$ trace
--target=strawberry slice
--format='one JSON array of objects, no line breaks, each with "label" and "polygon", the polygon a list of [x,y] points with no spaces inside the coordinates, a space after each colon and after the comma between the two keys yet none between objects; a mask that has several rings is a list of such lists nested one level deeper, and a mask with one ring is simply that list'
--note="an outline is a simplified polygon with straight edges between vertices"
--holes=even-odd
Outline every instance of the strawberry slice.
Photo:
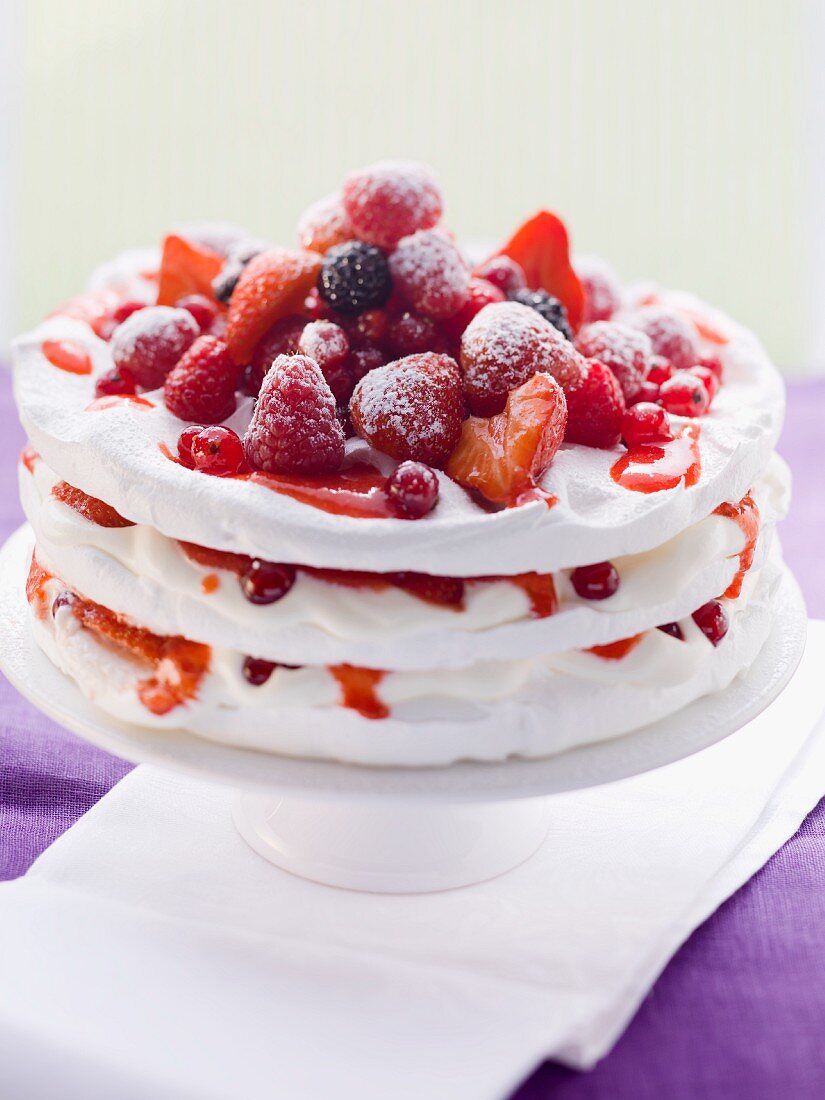
[{"label": "strawberry slice", "polygon": [[570,262],[568,233],[563,222],[553,213],[542,210],[523,224],[496,255],[507,255],[523,268],[529,289],[543,289],[560,300],[565,307],[571,326],[575,332],[583,321],[585,302],[585,291]]},{"label": "strawberry slice", "polygon": [[550,464],[563,439],[567,418],[566,402],[562,388],[550,374],[539,373],[509,394],[504,411],[490,418],[471,417],[464,421],[461,437],[446,467],[447,474],[464,487],[476,491],[493,504],[515,506],[535,497],[531,492]]},{"label": "strawberry slice", "polygon": [[169,235],[164,239],[160,272],[157,304],[174,306],[182,297],[199,293],[212,301],[216,301],[211,282],[220,272],[224,263],[223,257],[209,248],[194,244],[177,235]]},{"label": "strawberry slice", "polygon": [[277,248],[260,253],[247,264],[240,277],[230,300],[226,338],[231,354],[240,367],[248,363],[257,343],[276,322],[289,315],[301,312],[306,295],[316,282],[322,263],[321,255],[312,251]]}]

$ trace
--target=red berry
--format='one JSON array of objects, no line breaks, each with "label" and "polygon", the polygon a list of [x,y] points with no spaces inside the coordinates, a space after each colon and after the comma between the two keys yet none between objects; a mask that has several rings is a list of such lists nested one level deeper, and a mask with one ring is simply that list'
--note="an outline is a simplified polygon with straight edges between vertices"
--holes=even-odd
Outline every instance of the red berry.
[{"label": "red berry", "polygon": [[571,574],[571,583],[577,595],[584,599],[591,600],[601,600],[611,597],[618,590],[620,582],[619,575],[614,565],[608,561],[577,567]]},{"label": "red berry", "polygon": [[222,422],[236,410],[235,389],[237,370],[225,344],[213,336],[200,336],[167,376],[164,385],[164,399],[167,409],[180,419],[206,424]]},{"label": "red berry", "polygon": [[718,356],[710,354],[704,354],[699,356],[698,364],[712,372],[716,377],[719,383],[722,384],[723,372],[723,364]]},{"label": "red berry", "polygon": [[692,618],[701,631],[714,647],[718,646],[728,632],[729,624],[727,616],[721,604],[717,601],[710,601],[698,609],[693,613]]},{"label": "red berry", "polygon": [[588,360],[579,381],[566,390],[568,414],[565,441],[600,448],[610,448],[619,443],[625,409],[625,403],[620,386],[612,371],[598,360]]},{"label": "red berry", "polygon": [[322,253],[339,244],[352,240],[356,235],[342,204],[341,195],[335,192],[314,203],[303,212],[298,223],[298,240],[301,248]]},{"label": "red berry", "polygon": [[114,331],[110,345],[114,363],[119,368],[128,370],[143,389],[153,390],[162,385],[166,376],[199,334],[198,326],[191,314],[187,311],[166,306],[146,307],[134,313]]},{"label": "red berry", "polygon": [[387,348],[391,354],[398,358],[429,351],[443,351],[443,347],[438,346],[443,343],[435,323],[428,318],[407,311],[390,319],[386,335]]},{"label": "red berry", "polygon": [[631,402],[626,402],[629,408],[640,403],[658,403],[660,396],[660,386],[657,384],[644,379]]},{"label": "red berry", "polygon": [[291,589],[295,581],[296,570],[293,565],[269,562],[254,558],[239,578],[241,588],[246,599],[257,605],[268,605],[282,599]]},{"label": "red berry", "polygon": [[626,410],[622,420],[621,433],[628,447],[666,442],[673,438],[670,422],[667,412],[660,406],[649,402],[640,402]]},{"label": "red berry", "polygon": [[385,484],[385,491],[394,509],[400,518],[409,519],[421,518],[433,510],[437,502],[439,494],[439,485],[437,475],[430,467],[418,462],[407,461],[402,463],[388,478]]},{"label": "red berry", "polygon": [[699,365],[690,368],[688,373],[692,374],[699,378],[704,384],[708,393],[709,401],[712,402],[718,391],[719,387],[719,380],[716,374],[710,369],[704,366]]},{"label": "red berry", "polygon": [[257,396],[264,378],[276,358],[280,355],[290,355],[296,352],[306,323],[304,318],[297,316],[289,316],[275,323],[255,347],[250,363],[244,374],[244,390],[251,396]]},{"label": "red berry", "polygon": [[430,169],[421,164],[399,161],[383,161],[351,174],[345,180],[342,191],[342,205],[358,239],[390,250],[399,240],[421,229],[429,229],[436,225],[441,217],[443,204],[439,187]]},{"label": "red berry", "polygon": [[674,369],[670,361],[659,355],[653,355],[648,362],[645,375],[646,380],[659,386],[673,375]]},{"label": "red berry", "polygon": [[388,260],[395,290],[418,312],[434,319],[439,320],[453,316],[468,299],[469,274],[464,260],[455,244],[437,231],[423,230],[401,240]]},{"label": "red berry", "polygon": [[601,321],[586,325],[576,335],[575,346],[579,352],[587,358],[597,359],[612,371],[620,384],[626,402],[633,401],[641,385],[651,352],[650,341],[645,335],[625,325],[612,322]]},{"label": "red berry", "polygon": [[121,324],[134,313],[146,308],[147,303],[141,301],[129,300],[120,304],[112,311],[111,318],[116,326]]},{"label": "red berry", "polygon": [[131,395],[136,393],[136,380],[130,371],[116,367],[98,377],[95,384],[95,397]]},{"label": "red berry", "polygon": [[666,308],[653,305],[641,308],[629,317],[628,323],[647,334],[650,340],[654,352],[668,359],[676,370],[685,369],[698,363],[699,359],[699,349],[694,330],[691,324],[676,312]]},{"label": "red berry", "polygon": [[385,365],[387,361],[386,357],[380,349],[369,347],[367,348],[357,348],[351,352],[348,362],[348,366],[354,383],[376,368]]},{"label": "red berry", "polygon": [[687,417],[698,417],[706,413],[710,404],[709,394],[703,381],[688,371],[679,371],[660,387],[660,398],[662,406],[671,414]]},{"label": "red berry", "polygon": [[248,656],[245,658],[242,670],[244,677],[248,683],[254,686],[260,686],[268,681],[272,673],[277,666],[276,663]]},{"label": "red berry", "polygon": [[388,329],[390,324],[390,318],[386,310],[382,308],[374,308],[363,312],[355,316],[338,316],[334,318],[346,331],[350,342],[354,347],[375,346],[381,347],[386,343]]},{"label": "red berry", "polygon": [[527,288],[526,277],[523,269],[516,261],[505,255],[497,255],[487,261],[476,271],[476,275],[499,289],[505,297],[521,289]]},{"label": "red berry", "polygon": [[314,360],[320,367],[338,404],[345,404],[351,395],[355,382],[349,362],[350,347],[347,335],[343,328],[329,321],[320,320],[312,322],[305,327],[298,344],[298,351]]},{"label": "red berry", "polygon": [[254,468],[274,472],[310,474],[332,472],[339,469],[343,461],[345,439],[343,430],[336,414],[335,398],[319,366],[305,355],[278,355],[263,381],[253,416],[243,441],[247,459]]},{"label": "red berry", "polygon": [[585,302],[583,319],[585,323],[610,320],[613,315],[621,307],[621,287],[615,274],[606,262],[596,257],[580,257],[575,264],[575,269],[584,290]]},{"label": "red berry", "polygon": [[458,342],[470,322],[485,306],[493,303],[505,301],[506,295],[497,287],[485,279],[477,277],[472,277],[469,282],[468,293],[468,299],[455,315],[444,322],[443,331],[450,341]]},{"label": "red berry", "polygon": [[517,302],[501,302],[486,306],[470,323],[461,338],[461,362],[464,374],[464,389],[471,412],[479,416],[491,416],[503,410],[509,392],[523,384],[538,372],[551,374],[565,390],[578,378],[581,370],[581,358],[567,340],[535,310]]},{"label": "red berry", "polygon": [[191,455],[194,466],[198,471],[214,476],[232,476],[240,470],[244,462],[244,449],[240,439],[234,431],[222,426],[217,425],[204,428],[193,437],[191,443]]},{"label": "red berry", "polygon": [[202,332],[207,332],[218,315],[219,309],[214,301],[201,294],[191,294],[180,298],[175,304],[176,308],[185,309],[190,312],[198,324]]},{"label": "red berry", "polygon": [[183,430],[178,438],[177,447],[178,456],[182,464],[191,469],[195,469],[195,463],[192,454],[192,446],[194,439],[203,429],[201,425],[191,425]]},{"label": "red berry", "polygon": [[678,622],[670,622],[668,623],[659,625],[657,629],[668,635],[677,639],[677,640],[684,641],[684,634]]},{"label": "red berry", "polygon": [[356,386],[350,404],[350,415],[355,432],[379,450],[400,461],[413,460],[439,467],[445,463],[458,442],[464,413],[460,376],[457,364],[450,357],[432,352],[407,357],[371,371]]}]

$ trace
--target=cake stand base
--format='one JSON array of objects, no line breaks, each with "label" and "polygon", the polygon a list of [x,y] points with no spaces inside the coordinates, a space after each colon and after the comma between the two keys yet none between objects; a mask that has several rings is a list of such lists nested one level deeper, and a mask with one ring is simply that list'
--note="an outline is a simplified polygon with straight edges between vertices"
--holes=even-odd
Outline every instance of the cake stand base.
[{"label": "cake stand base", "polygon": [[313,881],[342,888],[379,893],[412,893],[442,891],[491,879],[526,861],[543,842],[549,829],[550,799],[544,798],[527,799],[516,803],[461,804],[388,802],[358,803],[273,796],[242,792],[236,795],[232,813],[237,830],[256,852],[280,868]]}]

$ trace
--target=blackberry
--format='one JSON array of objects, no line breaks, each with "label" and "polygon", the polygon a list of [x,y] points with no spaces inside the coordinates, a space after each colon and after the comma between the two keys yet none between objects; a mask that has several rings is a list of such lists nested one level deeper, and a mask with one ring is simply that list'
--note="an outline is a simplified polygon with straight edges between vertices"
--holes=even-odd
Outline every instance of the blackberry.
[{"label": "blackberry", "polygon": [[383,252],[373,246],[359,242],[349,242],[332,248],[326,253],[318,282],[318,288],[321,298],[338,312],[352,315],[384,305],[391,295],[392,285],[388,262]]},{"label": "blackberry", "polygon": [[573,335],[565,307],[560,300],[554,297],[544,290],[537,290],[521,289],[510,294],[510,299],[534,309],[551,324],[568,340],[572,340]]}]

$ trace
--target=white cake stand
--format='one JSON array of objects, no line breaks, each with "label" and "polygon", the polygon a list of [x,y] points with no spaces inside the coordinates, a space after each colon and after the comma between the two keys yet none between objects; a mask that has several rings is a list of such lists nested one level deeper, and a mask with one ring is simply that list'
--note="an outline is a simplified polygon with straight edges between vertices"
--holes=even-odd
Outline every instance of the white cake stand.
[{"label": "white cake stand", "polygon": [[94,706],[47,658],[33,640],[23,587],[34,538],[24,525],[0,548],[0,667],[15,687],[41,711],[97,746],[129,760],[156,764],[235,787],[234,822],[244,839],[267,860],[288,871],[328,885],[377,892],[426,892],[467,885],[497,876],[529,858],[545,839],[552,821],[552,795],[611,782],[666,765],[712,745],[748,723],[783,690],[796,669],[804,648],[806,617],[802,598],[790,572],[784,576],[773,630],[755,662],[722,693],[697,700],[673,716],[626,735],[538,760],[513,760],[492,764],[466,762],[439,768],[373,768],[286,757],[210,742],[181,730],[155,731],[115,720]]}]

